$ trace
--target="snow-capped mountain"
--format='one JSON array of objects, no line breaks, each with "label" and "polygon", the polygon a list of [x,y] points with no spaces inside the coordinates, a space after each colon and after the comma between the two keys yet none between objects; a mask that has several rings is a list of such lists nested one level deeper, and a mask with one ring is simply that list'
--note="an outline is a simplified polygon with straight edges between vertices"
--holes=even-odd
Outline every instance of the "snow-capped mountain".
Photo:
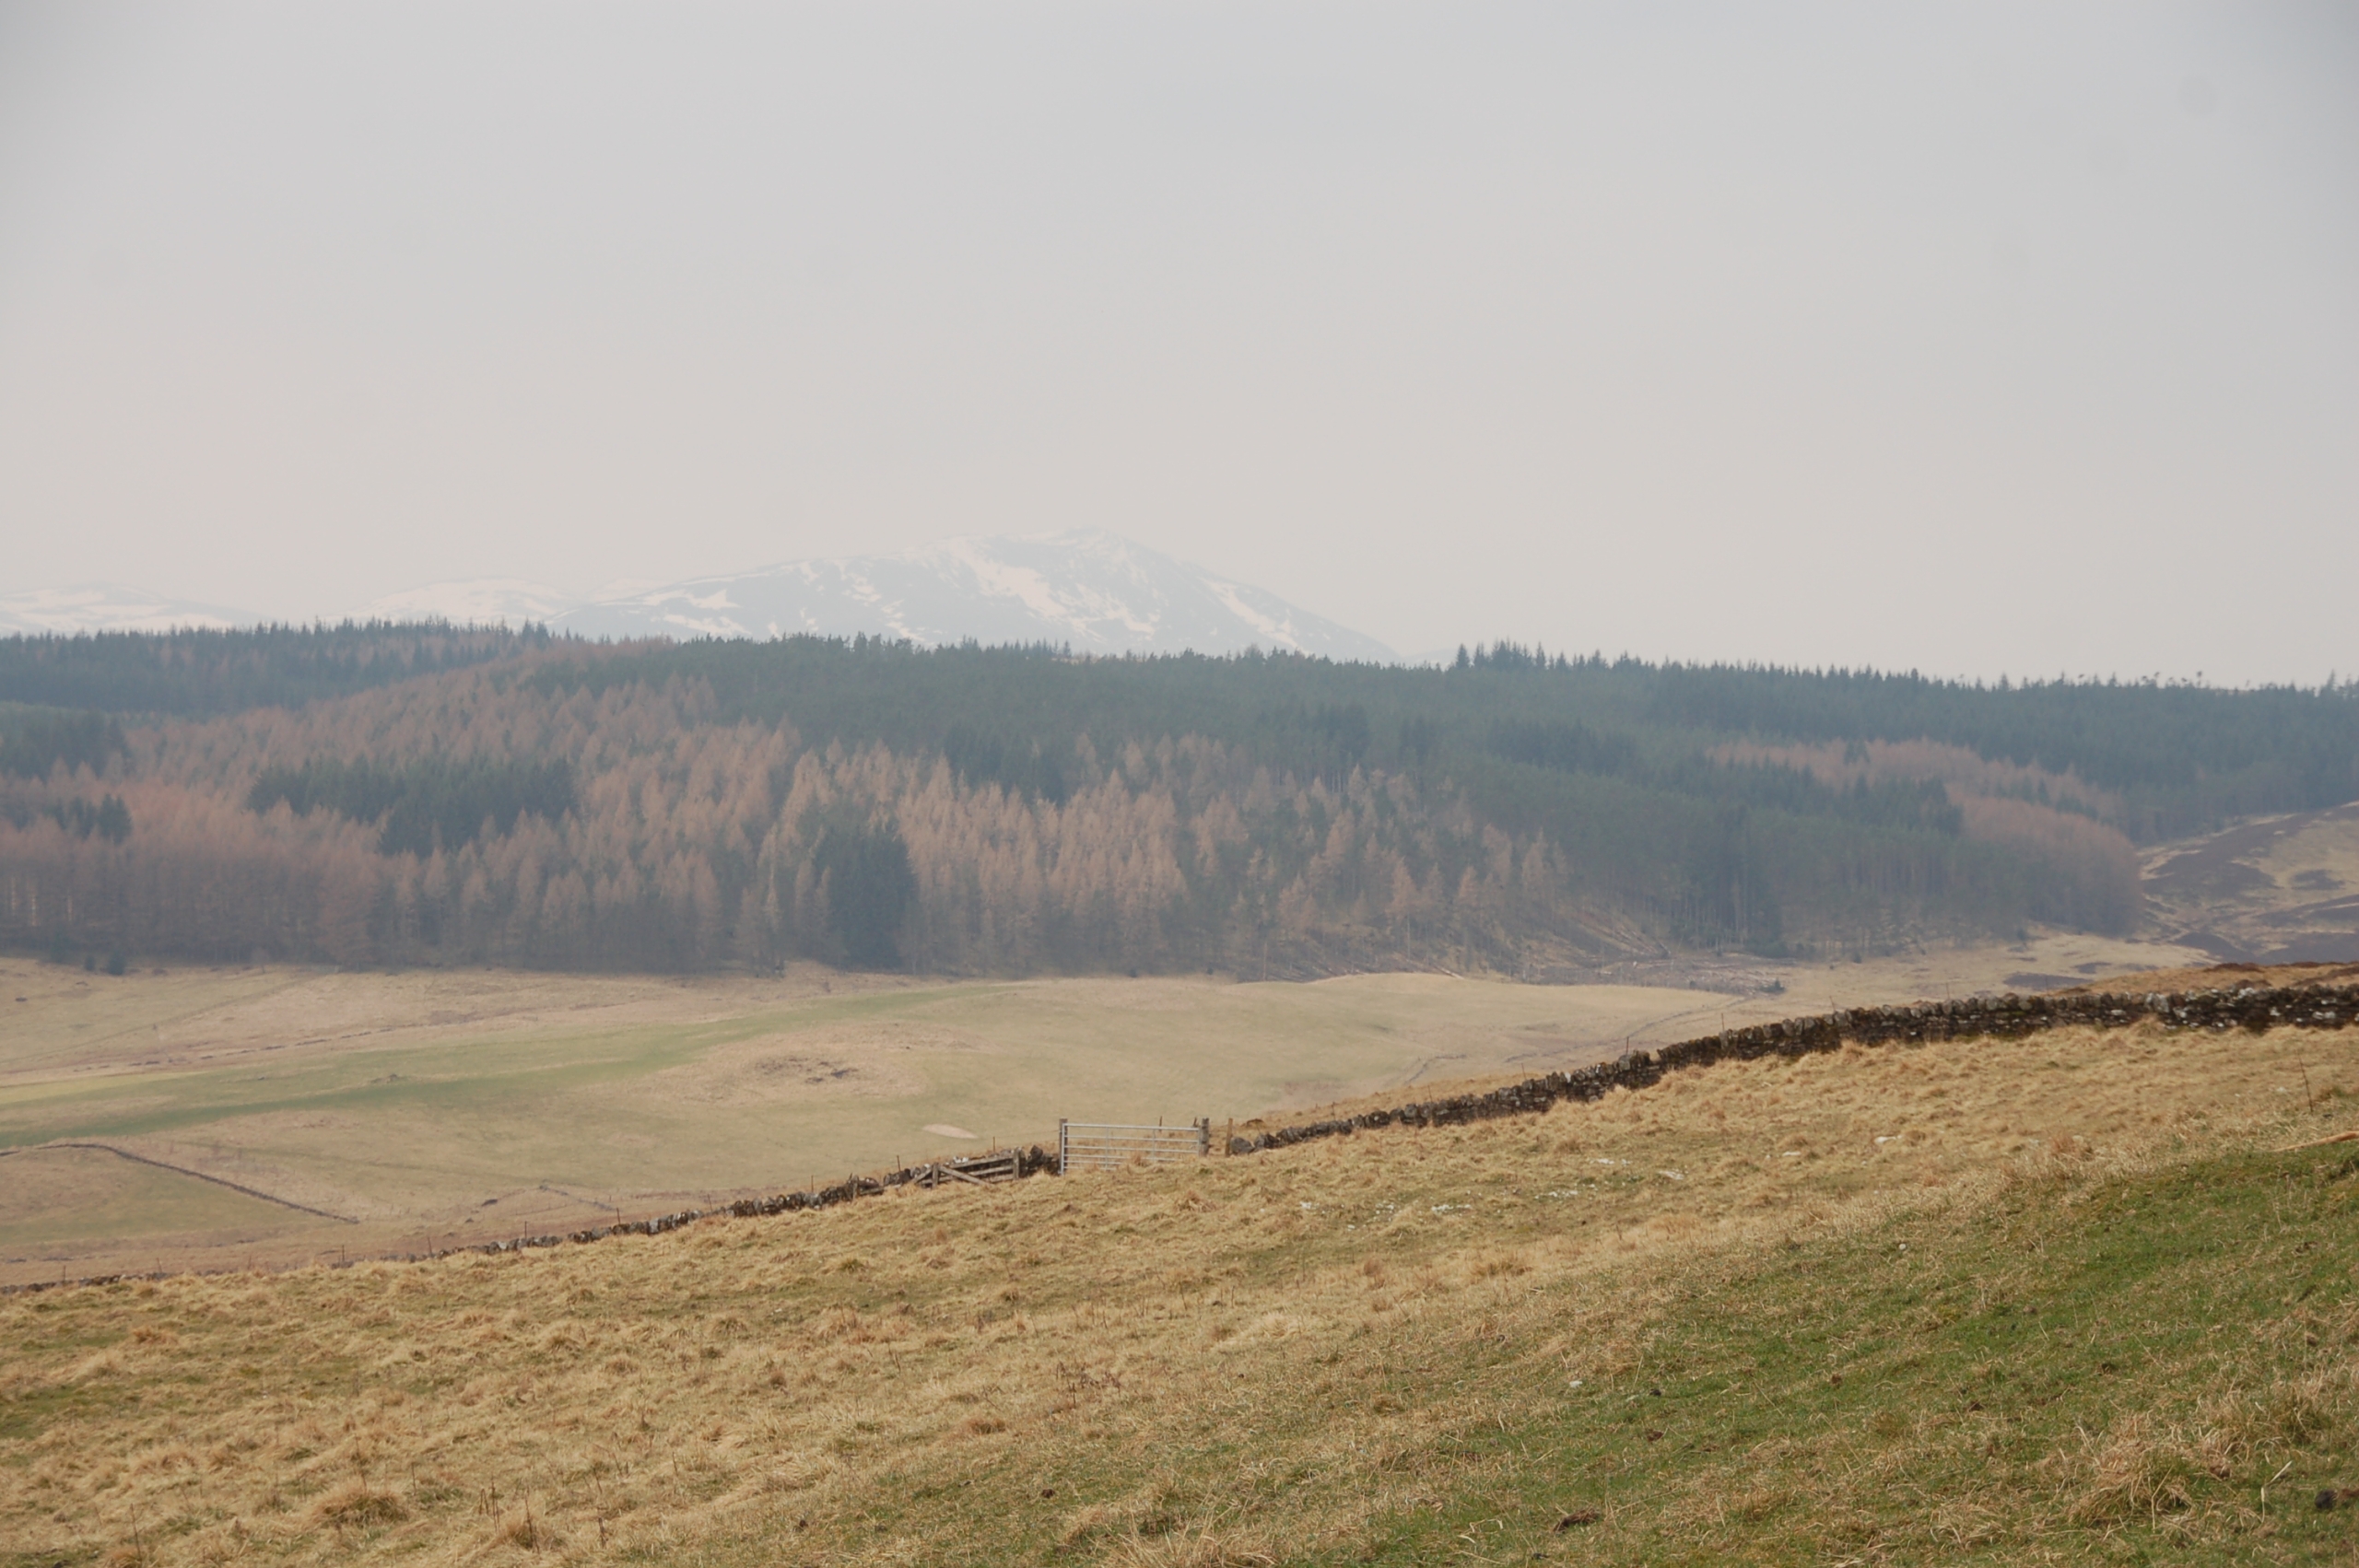
[{"label": "snow-capped mountain", "polygon": [[1082,529],[1038,536],[953,538],[884,556],[805,560],[726,576],[695,579],[587,605],[549,618],[552,629],[593,637],[768,638],[797,634],[879,635],[930,645],[958,642],[1069,644],[1076,652],[1228,653],[1252,647],[1369,661],[1392,661],[1393,654],[1380,642],[1297,607],[1260,589],[1207,572],[1102,530]]},{"label": "snow-capped mountain", "polygon": [[[1035,536],[953,538],[888,555],[797,561],[740,573],[576,598],[546,584],[521,579],[458,579],[388,593],[347,613],[356,621],[444,619],[462,625],[539,623],[590,638],[770,638],[799,633],[883,636],[933,646],[972,638],[987,645],[1048,643],[1092,653],[1231,653],[1250,647],[1316,654],[1344,661],[1395,661],[1386,646],[1254,587],[1189,565],[1102,530],[1084,529]],[[0,634],[254,626],[255,614],[103,584],[0,593]]]},{"label": "snow-capped mountain", "polygon": [[258,617],[231,608],[175,599],[114,584],[85,583],[62,587],[0,593],[0,635],[72,634],[100,631],[161,631],[178,627],[221,627],[253,625]]}]

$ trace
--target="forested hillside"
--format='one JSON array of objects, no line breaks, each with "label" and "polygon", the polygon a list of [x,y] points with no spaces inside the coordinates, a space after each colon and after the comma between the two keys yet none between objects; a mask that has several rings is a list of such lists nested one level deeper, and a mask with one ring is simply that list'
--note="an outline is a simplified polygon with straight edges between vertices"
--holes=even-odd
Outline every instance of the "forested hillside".
[{"label": "forested hillside", "polygon": [[490,962],[567,967],[769,965],[791,956],[945,972],[1190,968],[1299,974],[1403,963],[1526,970],[1666,942],[1775,952],[1871,950],[1927,930],[2007,931],[2031,921],[2119,931],[2138,919],[2134,841],[2359,797],[2359,703],[2348,687],[2229,692],[2182,685],[2058,683],[1988,687],[1893,675],[1645,665],[1495,645],[1438,670],[1339,664],[1299,657],[1072,659],[1049,649],[940,649],[821,639],[620,647],[426,626],[0,641],[0,941],[60,953],[266,954],[351,964]]},{"label": "forested hillside", "polygon": [[166,634],[131,632],[0,638],[0,702],[154,716],[204,716],[273,705],[292,706],[502,658],[552,643],[545,629],[346,623],[336,626],[271,626],[235,629],[190,629]]}]

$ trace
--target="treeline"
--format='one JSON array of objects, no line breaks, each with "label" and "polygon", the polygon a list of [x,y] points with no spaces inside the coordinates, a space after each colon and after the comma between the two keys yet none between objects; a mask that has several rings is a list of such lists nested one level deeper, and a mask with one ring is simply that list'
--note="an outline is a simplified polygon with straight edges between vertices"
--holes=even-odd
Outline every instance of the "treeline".
[{"label": "treeline", "polygon": [[2113,823],[2140,842],[2212,829],[2240,815],[2324,807],[2359,797],[2359,689],[2349,685],[2237,691],[2160,682],[2031,682],[1993,685],[1864,672],[1811,672],[1564,657],[1505,642],[1472,651],[1448,670],[1339,664],[1293,655],[1064,660],[1045,649],[918,649],[888,642],[795,638],[769,643],[709,641],[555,661],[533,677],[551,689],[694,677],[711,685],[721,715],[769,723],[788,717],[808,735],[936,748],[954,724],[1058,756],[1085,732],[1102,745],[1189,732],[1250,748],[1258,759],[1297,775],[1338,778],[1358,765],[1399,771],[1485,749],[1495,722],[1577,725],[1650,763],[1692,758],[1731,741],[1871,743],[1925,740],[2113,796]]},{"label": "treeline", "polygon": [[[254,951],[354,963],[483,961],[573,967],[761,966],[792,956],[957,972],[1215,966],[1250,973],[1302,973],[1403,962],[1522,969],[1538,958],[1613,957],[1664,935],[1755,945],[1871,942],[1894,920],[2111,919],[2121,885],[1967,836],[1961,824],[1892,827],[1681,794],[1633,778],[1557,771],[1477,754],[1399,772],[1355,764],[1338,779],[1272,769],[1247,746],[1189,735],[1102,751],[1083,735],[1045,781],[1040,751],[962,747],[963,769],[945,752],[808,738],[792,723],[729,722],[706,682],[589,686],[486,670],[327,704],[133,733],[133,756],[112,766],[137,828],[127,843],[74,835],[37,813],[0,839],[0,937],[40,947],[67,930],[85,947],[242,957]],[[1353,743],[1357,726],[1319,719],[1308,720],[1320,746]],[[401,830],[410,808],[434,830]],[[94,787],[56,776],[52,793]]]},{"label": "treeline", "polygon": [[509,658],[556,642],[545,628],[460,627],[442,623],[346,622],[331,626],[271,626],[237,629],[187,628],[167,632],[112,632],[0,637],[0,702],[129,715],[189,717],[227,714],[265,706],[291,706],[345,696],[403,680]]},{"label": "treeline", "polygon": [[1866,672],[1810,672],[1666,665],[1637,674],[1649,719],[1682,729],[1806,742],[1932,741],[1997,760],[2083,779],[2121,796],[2118,825],[2141,842],[2215,829],[2239,816],[2326,807],[2359,797],[2359,689],[2347,684],[2313,689],[2284,686],[2239,691],[2164,681],[2030,681],[1992,686]]},{"label": "treeline", "polygon": [[1497,726],[1555,726],[1614,755],[1607,762],[1525,757],[1559,767],[1618,773],[1638,756],[1688,758],[1731,741],[1810,745],[1927,741],[2112,796],[2107,817],[2140,841],[2214,827],[2231,816],[2332,805],[2359,795],[2359,690],[2346,685],[2236,691],[2158,681],[1956,683],[1908,673],[1666,664],[1553,654],[1507,642],[1464,651],[1449,670],[1342,665],[1296,656],[1072,660],[1050,649],[921,649],[863,638],[608,646],[550,638],[546,631],[349,624],[331,626],[0,638],[0,744],[9,703],[118,715],[205,715],[323,700],[417,675],[479,664],[507,667],[551,690],[697,679],[710,685],[720,717],[773,723],[788,718],[811,736],[955,752],[961,773],[1054,791],[1053,773],[1083,732],[1106,744],[1192,733],[1250,748],[1259,760],[1294,774],[1338,779],[1357,765],[1397,771],[1495,744]]},{"label": "treeline", "polygon": [[1868,825],[1957,833],[1963,826],[1964,812],[1939,780],[1929,778],[1905,780],[1860,773],[1844,784],[1828,783],[1809,768],[1771,760],[1740,760],[1691,752],[1663,762],[1648,757],[1625,735],[1600,735],[1579,724],[1501,722],[1492,725],[1488,748],[1495,755],[1552,771],[1625,778],[1649,789],[1744,806],[1835,817]]},{"label": "treeline", "polygon": [[[2009,930],[2029,920],[2119,931],[2138,917],[2137,862],[2125,829],[2204,815],[2230,799],[2299,807],[2359,796],[2359,707],[2347,690],[2248,694],[2094,685],[1924,690],[1916,679],[1670,669],[1494,646],[1445,669],[1397,670],[1292,658],[1070,660],[1045,649],[916,649],[891,642],[798,639],[628,649],[531,640],[458,670],[202,720],[123,723],[105,711],[41,717],[47,761],[0,776],[0,942],[45,949],[303,956],[346,964],[471,963],[671,969],[771,965],[791,957],[959,973],[1206,967],[1296,975],[1402,963],[1532,970],[1677,942],[1769,951],[1862,951],[1927,930]],[[2169,711],[2210,756],[2206,714],[2231,714],[2248,749],[2212,770],[2138,772],[2121,717]],[[2027,757],[1877,726],[1939,710],[1969,717],[2013,704],[2071,711]],[[1683,692],[1795,689],[1840,696],[1851,728],[1826,736],[1842,704],[1813,698],[1789,731],[1691,721]],[[2250,704],[2308,733],[2247,723]]]}]

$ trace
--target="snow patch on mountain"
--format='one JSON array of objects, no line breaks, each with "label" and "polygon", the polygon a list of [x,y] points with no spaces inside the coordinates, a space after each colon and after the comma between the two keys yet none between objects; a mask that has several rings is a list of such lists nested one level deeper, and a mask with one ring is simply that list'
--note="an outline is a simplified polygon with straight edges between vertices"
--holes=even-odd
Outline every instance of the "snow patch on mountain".
[{"label": "snow patch on mountain", "polygon": [[223,606],[175,599],[117,584],[84,583],[60,587],[0,593],[0,635],[65,635],[105,631],[163,631],[180,627],[225,627],[253,625],[258,617]]},{"label": "snow patch on mountain", "polygon": [[935,646],[971,638],[986,644],[1048,643],[1091,653],[1232,653],[1250,647],[1385,663],[1394,658],[1385,645],[1255,588],[1222,578],[1099,529],[1028,536],[953,538],[886,555],[795,561],[747,572],[689,580],[593,603],[551,617],[552,629],[617,638],[770,638],[798,634],[880,636]]},{"label": "snow patch on mountain", "polygon": [[[516,578],[454,579],[388,593],[347,613],[352,619],[522,626],[531,621],[593,638],[769,638],[798,634],[886,637],[934,647],[970,639],[986,645],[1048,644],[1087,653],[1235,653],[1252,648],[1372,662],[1396,661],[1387,646],[1257,588],[1197,568],[1100,529],[1082,529],[1040,535],[952,538],[889,554],[793,561],[749,571],[663,584],[611,585],[585,602],[542,582]],[[0,634],[252,626],[257,615],[104,583],[0,593]]]}]

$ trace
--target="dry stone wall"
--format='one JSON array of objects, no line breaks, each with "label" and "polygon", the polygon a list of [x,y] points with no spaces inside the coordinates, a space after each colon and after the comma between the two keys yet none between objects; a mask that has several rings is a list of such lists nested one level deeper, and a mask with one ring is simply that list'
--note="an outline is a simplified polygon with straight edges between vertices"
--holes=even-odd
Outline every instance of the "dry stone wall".
[{"label": "dry stone wall", "polygon": [[2245,1030],[2259,1033],[2276,1026],[2341,1029],[2359,1012],[2359,987],[2223,988],[2191,992],[2006,996],[1850,1010],[1721,1032],[1573,1071],[1547,1074],[1492,1092],[1420,1102],[1230,1138],[1227,1152],[1234,1155],[1387,1126],[1450,1125],[1540,1111],[1562,1099],[1594,1100],[1617,1088],[1642,1088],[1675,1071],[1719,1062],[1831,1051],[1848,1041],[1884,1047],[1988,1036],[2016,1037],[2063,1025],[2116,1028],[2155,1019],[2166,1029]]},{"label": "dry stone wall", "polygon": [[754,1218],[831,1207],[900,1188],[926,1183],[930,1175],[945,1166],[955,1171],[968,1164],[992,1164],[1004,1169],[1011,1153],[1015,1178],[1057,1172],[1055,1153],[1037,1145],[995,1154],[893,1169],[878,1175],[851,1175],[841,1183],[755,1199],[745,1199],[713,1209],[684,1210],[669,1214],[572,1232],[517,1238],[468,1249],[490,1254],[556,1246],[566,1241],[585,1243],[617,1235],[660,1235],[710,1217]]}]

